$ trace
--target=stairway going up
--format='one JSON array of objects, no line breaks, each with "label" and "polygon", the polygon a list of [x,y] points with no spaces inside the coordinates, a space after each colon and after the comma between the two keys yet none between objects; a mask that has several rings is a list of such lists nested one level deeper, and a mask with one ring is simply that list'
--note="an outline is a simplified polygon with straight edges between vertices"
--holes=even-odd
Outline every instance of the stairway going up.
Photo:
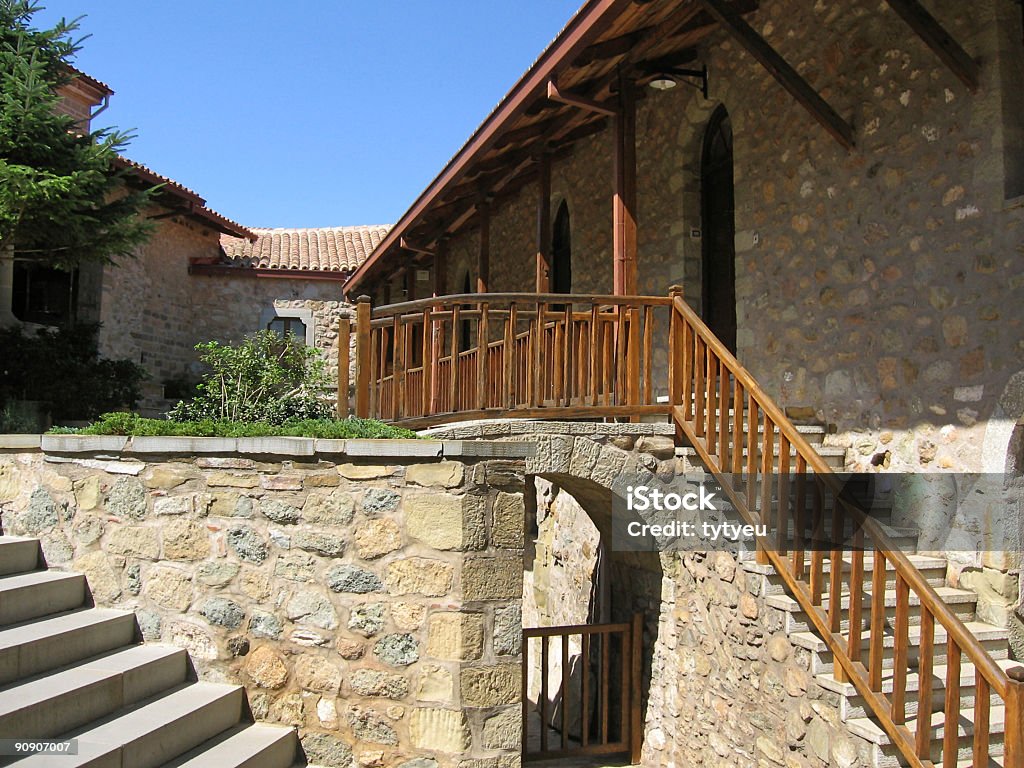
[{"label": "stairway going up", "polygon": [[862,739],[863,753],[872,768],[902,765],[950,768],[1024,768],[1024,667],[1009,657],[1008,632],[976,618],[976,593],[946,586],[946,559],[917,554],[917,529],[892,527],[892,502],[879,504],[879,491],[837,474],[841,458],[820,447],[822,430],[796,426],[679,296],[673,297],[669,402],[683,454],[715,477],[737,513],[748,523],[769,525],[768,536],[758,541],[756,560],[743,562],[746,569],[761,576],[769,607],[783,613],[783,625],[793,644],[812,653],[812,672],[820,686],[839,695],[841,717],[852,734]]},{"label": "stairway going up", "polygon": [[186,651],[171,646],[140,642],[133,613],[93,607],[84,575],[45,569],[37,539],[0,536],[0,739],[77,741],[78,755],[36,755],[20,758],[0,757],[0,764],[28,768],[47,766],[75,768],[288,768],[296,763],[297,741],[294,729],[252,723],[242,686],[197,682]]}]

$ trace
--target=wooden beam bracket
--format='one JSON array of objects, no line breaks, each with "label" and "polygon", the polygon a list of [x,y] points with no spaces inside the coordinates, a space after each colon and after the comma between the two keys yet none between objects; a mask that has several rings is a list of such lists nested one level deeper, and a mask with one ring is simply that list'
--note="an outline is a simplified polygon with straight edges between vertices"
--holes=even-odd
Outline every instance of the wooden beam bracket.
[{"label": "wooden beam bracket", "polygon": [[616,110],[594,100],[572,93],[561,91],[554,79],[550,79],[547,85],[547,97],[550,100],[608,116],[614,116],[617,114]]},{"label": "wooden beam bracket", "polygon": [[972,92],[978,91],[980,78],[980,69],[978,64],[952,37],[946,30],[921,4],[918,0],[885,0],[890,8],[905,21],[922,40],[946,65],[961,82]]},{"label": "wooden beam bracket", "polygon": [[432,256],[436,255],[436,248],[434,249],[419,247],[411,243],[404,237],[400,237],[400,248],[410,251],[414,253]]},{"label": "wooden beam bracket", "polygon": [[731,35],[741,47],[765,68],[826,130],[848,151],[855,147],[854,130],[807,82],[783,57],[742,18],[724,5],[723,0],[697,0],[707,13],[719,23],[723,29]]}]

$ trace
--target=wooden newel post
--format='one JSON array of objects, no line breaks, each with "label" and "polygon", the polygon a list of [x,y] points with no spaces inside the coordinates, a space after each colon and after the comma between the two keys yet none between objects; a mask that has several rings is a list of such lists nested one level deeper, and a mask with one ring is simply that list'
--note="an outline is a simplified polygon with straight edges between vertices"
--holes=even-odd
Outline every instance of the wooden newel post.
[{"label": "wooden newel post", "polygon": [[360,418],[368,418],[370,414],[371,358],[371,300],[369,296],[362,295],[357,298],[356,323],[356,357],[357,367],[355,393],[355,408],[356,416]]},{"label": "wooden newel post", "polygon": [[1024,768],[1024,667],[1015,667],[1008,670],[1009,684],[1008,691],[1005,701],[1005,748],[1004,765],[1008,768]]},{"label": "wooden newel post", "polygon": [[683,288],[678,285],[674,285],[669,288],[669,296],[672,301],[669,307],[669,339],[668,372],[669,402],[670,406],[682,405],[683,381],[683,344],[682,319],[677,313],[674,302],[676,298],[682,298]]},{"label": "wooden newel post", "polygon": [[350,351],[351,329],[351,319],[347,316],[339,317],[338,335],[338,363],[337,386],[337,418],[342,419],[347,418],[350,412],[349,397],[351,355]]}]

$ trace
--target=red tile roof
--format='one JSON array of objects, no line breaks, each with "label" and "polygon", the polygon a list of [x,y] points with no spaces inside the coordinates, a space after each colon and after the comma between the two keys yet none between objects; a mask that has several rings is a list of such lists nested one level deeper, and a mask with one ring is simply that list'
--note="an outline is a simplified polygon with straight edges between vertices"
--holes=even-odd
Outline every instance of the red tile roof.
[{"label": "red tile roof", "polygon": [[192,216],[204,221],[222,234],[244,238],[253,239],[257,236],[253,231],[207,207],[205,199],[193,190],[137,162],[118,155],[115,160],[115,165],[140,179],[148,185],[163,185],[162,191],[182,201],[184,205],[182,215]]},{"label": "red tile roof", "polygon": [[221,245],[227,260],[231,265],[245,268],[331,272],[352,272],[361,265],[391,228],[387,225],[293,229],[251,229],[257,238],[253,242],[239,237],[221,236]]}]

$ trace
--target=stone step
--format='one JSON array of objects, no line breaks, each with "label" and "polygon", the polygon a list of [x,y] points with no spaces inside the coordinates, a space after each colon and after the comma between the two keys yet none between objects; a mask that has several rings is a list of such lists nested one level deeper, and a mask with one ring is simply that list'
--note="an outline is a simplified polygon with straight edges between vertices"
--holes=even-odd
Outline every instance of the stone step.
[{"label": "stone step", "polygon": [[255,723],[251,724],[241,724],[211,739],[184,755],[164,764],[163,768],[290,768],[295,760],[297,744],[295,729],[273,725]]},{"label": "stone step", "polygon": [[[61,757],[60,768],[156,768],[186,753],[239,723],[243,712],[244,690],[239,686],[197,682],[181,686],[129,709],[115,713],[101,722],[60,734],[61,739],[78,739],[79,755]],[[54,768],[52,756],[35,755],[13,763],[18,768]]]},{"label": "stone step", "polygon": [[83,605],[86,595],[86,581],[82,574],[53,571],[35,571],[0,577],[0,626],[12,624],[73,609]]},{"label": "stone step", "polygon": [[[792,643],[811,652],[811,674],[831,673],[835,670],[832,655],[824,641],[815,632],[793,632],[789,637]],[[978,640],[993,659],[999,660],[1008,658],[1008,629],[977,621],[964,622],[966,627]],[[933,664],[946,664],[946,647],[947,633],[941,625],[935,625]],[[908,660],[912,662],[917,659],[920,636],[920,626],[910,626],[908,633],[909,645]],[[891,668],[894,642],[893,634],[886,634],[883,640],[883,668]],[[862,660],[868,659],[868,638],[865,634],[862,644]]]},{"label": "stone step", "polygon": [[[869,710],[863,698],[852,684],[837,681],[832,674],[821,674],[816,676],[816,680],[824,689],[840,694],[840,707],[841,719],[845,720],[865,717],[869,717]],[[973,707],[975,700],[975,666],[962,657],[960,673],[960,688],[961,710]],[[932,681],[933,695],[933,711],[938,711],[944,708],[946,680],[949,668],[943,664],[933,667]],[[907,676],[906,689],[906,713],[916,715],[918,708],[918,695],[921,676],[915,671],[910,671]],[[882,693],[888,695],[893,691],[893,669],[883,670],[882,683]],[[1011,659],[1001,659],[995,663],[1005,670],[1022,666],[1019,661]]]},{"label": "stone step", "polygon": [[52,737],[109,714],[183,682],[187,673],[187,655],[184,650],[167,646],[139,645],[122,649],[58,670],[24,680],[0,690],[0,738],[45,738]]},{"label": "stone step", "polygon": [[[766,604],[785,613],[783,628],[787,633],[811,631],[811,625],[807,615],[800,607],[796,600],[784,594],[770,596],[766,600]],[[939,596],[963,622],[973,620],[977,596],[974,592],[944,586],[935,588]],[[884,597],[885,611],[885,627],[892,628],[895,622],[896,590],[887,590]],[[849,631],[850,623],[848,614],[850,599],[849,591],[844,591],[841,597],[841,632],[845,633]],[[910,609],[908,619],[910,626],[920,625],[920,598],[912,592],[909,601]],[[863,595],[862,627],[866,632],[870,621],[870,591]],[[827,596],[822,599],[822,608],[827,612],[831,603]]]},{"label": "stone step", "polygon": [[0,576],[23,573],[35,570],[38,566],[40,546],[38,540],[29,538],[6,536],[0,536]]},{"label": "stone step", "polygon": [[132,612],[92,608],[61,614],[0,629],[0,685],[5,685],[15,680],[28,677],[131,644],[135,638],[135,618]]},{"label": "stone step", "polygon": [[[930,584],[935,587],[944,586],[946,581],[947,561],[942,558],[913,554],[906,556]],[[743,563],[743,568],[750,573],[762,577],[760,583],[761,594],[767,596],[787,593],[785,583],[771,566],[762,566],[747,558]],[[871,581],[874,564],[874,555],[867,551],[864,556],[865,582],[865,590],[870,591],[872,587]],[[891,562],[886,562],[886,589],[895,588],[896,574],[895,568]],[[852,562],[850,553],[845,553],[843,558],[844,584],[848,582]],[[823,563],[823,573],[827,579],[831,572],[831,558],[826,558]]]},{"label": "stone step", "polygon": [[[851,733],[872,745],[870,763],[876,768],[893,768],[903,764],[902,756],[892,744],[884,730],[872,718],[855,718],[847,721],[846,726]],[[961,708],[956,726],[958,734],[958,759],[968,759],[972,752],[975,724],[973,708]],[[989,754],[997,757],[1003,754],[1005,726],[1005,707],[993,706],[989,711]],[[933,762],[940,763],[942,744],[945,730],[944,711],[933,712],[928,725],[932,737],[930,758]],[[911,733],[917,733],[917,717],[908,717],[906,724]]]},{"label": "stone step", "polygon": [[[846,449],[841,447],[816,445],[815,450],[830,468],[838,471],[844,469],[845,465]],[[695,449],[689,445],[683,445],[676,448],[676,458],[685,458],[694,464],[699,464],[699,458]],[[795,467],[796,453],[792,448],[790,454],[790,470],[793,471]],[[773,469],[778,469],[778,444],[773,459]],[[745,445],[742,451],[743,467],[746,468],[746,458],[748,454]],[[757,465],[760,469],[760,457]],[[809,469],[808,474],[814,474]]]}]

